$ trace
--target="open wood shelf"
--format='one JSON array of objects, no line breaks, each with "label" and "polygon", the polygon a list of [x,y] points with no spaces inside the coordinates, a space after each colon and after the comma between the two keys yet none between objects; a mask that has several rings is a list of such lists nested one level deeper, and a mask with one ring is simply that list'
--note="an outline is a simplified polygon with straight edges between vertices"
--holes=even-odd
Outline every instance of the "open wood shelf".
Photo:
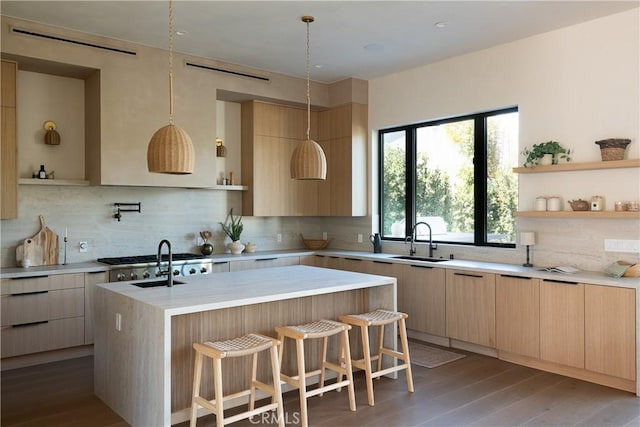
[{"label": "open wood shelf", "polygon": [[550,165],[530,167],[519,167],[513,168],[513,173],[535,173],[558,172],[592,170],[607,169],[640,167],[640,159],[629,159],[625,160],[605,161],[575,163],[565,163],[554,165]]},{"label": "open wood shelf", "polygon": [[515,212],[515,217],[544,218],[566,218],[589,219],[601,218],[620,219],[640,219],[640,212],[634,211],[519,211]]},{"label": "open wood shelf", "polygon": [[33,185],[64,186],[89,186],[90,182],[86,180],[78,180],[56,179],[48,179],[22,178],[18,180],[18,184],[23,185]]}]

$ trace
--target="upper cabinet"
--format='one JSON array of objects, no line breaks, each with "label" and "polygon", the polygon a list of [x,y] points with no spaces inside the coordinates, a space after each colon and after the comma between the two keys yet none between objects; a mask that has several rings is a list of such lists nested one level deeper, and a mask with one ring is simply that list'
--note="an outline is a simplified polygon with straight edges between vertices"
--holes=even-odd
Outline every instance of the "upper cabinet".
[{"label": "upper cabinet", "polygon": [[242,163],[243,179],[249,190],[243,194],[243,214],[257,216],[366,216],[366,144],[367,112],[366,105],[352,103],[319,112],[312,112],[310,136],[321,145],[327,158],[327,181],[299,181],[291,179],[289,163],[294,149],[306,135],[306,109],[257,101],[249,101],[242,104]]},{"label": "upper cabinet", "polygon": [[2,190],[2,197],[0,198],[1,210],[1,219],[6,219],[17,218],[17,163],[16,122],[16,85],[17,67],[15,62],[2,60],[1,77],[1,108],[2,112],[1,121],[1,136],[0,143],[1,147],[0,151],[1,161],[1,174],[0,178]]},{"label": "upper cabinet", "polygon": [[331,109],[319,113],[319,136],[318,141],[327,155],[327,181],[319,183],[319,207],[318,215],[323,216],[365,216],[367,195],[366,186],[367,158],[367,105],[355,103],[351,103]]}]

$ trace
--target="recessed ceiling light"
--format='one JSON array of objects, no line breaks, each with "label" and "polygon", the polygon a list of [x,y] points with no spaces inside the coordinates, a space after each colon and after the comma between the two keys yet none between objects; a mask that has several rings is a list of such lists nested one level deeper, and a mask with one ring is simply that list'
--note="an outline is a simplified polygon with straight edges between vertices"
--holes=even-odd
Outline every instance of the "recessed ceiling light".
[{"label": "recessed ceiling light", "polygon": [[384,50],[384,46],[382,44],[376,43],[371,43],[364,46],[364,49],[368,51],[380,51]]},{"label": "recessed ceiling light", "polygon": [[187,34],[188,34],[188,32],[183,30],[179,30],[174,33],[178,36],[183,36]]},{"label": "recessed ceiling light", "polygon": [[435,27],[440,29],[442,28],[446,28],[448,26],[448,22],[444,21],[439,21],[434,24]]}]

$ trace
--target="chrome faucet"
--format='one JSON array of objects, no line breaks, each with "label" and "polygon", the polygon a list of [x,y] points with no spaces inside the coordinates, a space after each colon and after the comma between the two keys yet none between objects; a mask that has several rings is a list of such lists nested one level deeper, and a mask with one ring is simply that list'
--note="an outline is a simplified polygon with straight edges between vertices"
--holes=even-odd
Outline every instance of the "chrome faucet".
[{"label": "chrome faucet", "polygon": [[[173,284],[172,257],[171,243],[168,240],[164,239],[159,242],[157,257],[157,263],[158,271],[156,276],[160,276],[167,275],[167,286],[172,288]],[[161,257],[161,253],[163,244],[166,244],[168,249],[168,269],[165,271],[162,270],[161,265],[162,258]]]},{"label": "chrome faucet", "polygon": [[411,256],[415,255],[416,251],[414,247],[414,243],[416,239],[416,232],[418,225],[422,224],[427,226],[429,230],[428,256],[433,258],[432,229],[428,223],[424,222],[418,222],[413,226],[412,230],[411,235],[405,238],[405,243],[409,240],[411,244],[409,254]]}]

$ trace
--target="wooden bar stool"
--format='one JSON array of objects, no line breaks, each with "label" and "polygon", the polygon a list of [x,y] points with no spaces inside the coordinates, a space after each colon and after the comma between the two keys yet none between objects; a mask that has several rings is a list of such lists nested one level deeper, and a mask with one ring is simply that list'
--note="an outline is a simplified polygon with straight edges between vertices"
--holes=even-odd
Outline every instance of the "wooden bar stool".
[{"label": "wooden bar stool", "polygon": [[[364,358],[359,360],[352,360],[352,366],[365,371],[368,399],[368,405],[374,406],[373,379],[397,371],[406,370],[406,379],[409,392],[414,392],[405,320],[409,316],[404,313],[378,309],[368,313],[343,315],[339,316],[339,320],[345,323],[361,327],[361,333]],[[402,353],[390,348],[384,348],[384,326],[393,323],[398,321],[402,349]],[[376,353],[371,355],[368,330],[370,326],[378,326],[378,348]],[[402,359],[402,363],[382,370],[382,364],[383,354],[395,358],[394,362]],[[372,361],[377,361],[376,371],[372,371]]]},{"label": "wooden bar stool", "polygon": [[[248,334],[241,337],[225,341],[214,342],[194,343],[192,347],[196,350],[190,427],[195,427],[198,407],[203,407],[216,415],[216,422],[219,427],[275,409],[279,427],[284,427],[284,417],[282,400],[278,351],[279,341],[269,337],[257,334]],[[222,385],[222,359],[234,357],[248,356],[253,354],[251,383],[250,388],[224,397]],[[213,362],[214,400],[208,400],[200,396],[200,390],[203,361],[204,356],[211,358]],[[259,352],[270,350],[273,381],[273,387],[257,380],[257,357]],[[226,418],[224,416],[224,401],[249,395],[248,410]],[[255,392],[256,388],[272,396],[272,402],[255,410]]]},{"label": "wooden bar stool", "polygon": [[[350,325],[330,320],[321,320],[312,323],[296,326],[279,326],[275,328],[280,342],[280,364],[282,361],[285,338],[295,339],[296,343],[296,350],[298,374],[291,377],[281,372],[280,378],[288,384],[299,389],[301,416],[301,425],[304,427],[308,426],[307,406],[307,398],[317,395],[322,396],[325,391],[338,390],[347,385],[350,410],[355,412],[356,408],[351,361],[348,331],[352,329]],[[304,339],[322,338],[321,362],[320,369],[307,372],[305,367],[304,346]],[[341,360],[338,364],[327,361],[327,339],[331,336],[341,334],[340,349]],[[338,382],[324,386],[325,372],[328,369],[338,373]],[[307,391],[307,377],[319,376],[318,387]],[[346,375],[346,381],[341,379]],[[342,367],[341,361],[345,361]]]}]

